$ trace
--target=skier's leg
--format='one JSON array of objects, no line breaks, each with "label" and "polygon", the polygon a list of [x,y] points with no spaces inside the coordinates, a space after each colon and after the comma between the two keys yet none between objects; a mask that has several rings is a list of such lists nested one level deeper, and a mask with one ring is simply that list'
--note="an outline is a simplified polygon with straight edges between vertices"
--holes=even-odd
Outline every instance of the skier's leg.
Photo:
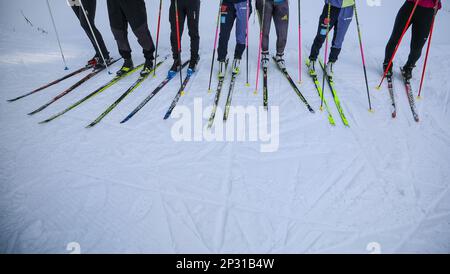
[{"label": "skier's leg", "polygon": [[[87,34],[96,51],[96,55],[99,57],[101,56],[100,52],[104,55],[105,60],[109,59],[109,54],[102,36],[95,24],[96,4],[96,0],[90,0],[88,1],[84,0],[83,3],[89,22],[87,22],[83,12],[80,7],[80,12],[79,16],[81,25]],[[97,46],[96,40],[100,48],[100,50]],[[91,36],[93,31],[93,34],[96,36]],[[92,27],[92,32],[89,25]]]},{"label": "skier's leg", "polygon": [[118,46],[118,50],[122,58],[127,59],[131,59],[131,48],[128,39],[127,24],[127,20],[121,8],[120,0],[107,0],[108,13],[110,22],[110,26],[114,37],[116,41]]},{"label": "skier's leg", "polygon": [[386,46],[384,62],[385,64],[389,62],[401,37],[404,28],[413,9],[414,3],[407,1],[400,9],[396,17],[392,33],[388,42]]},{"label": "skier's leg", "polygon": [[221,14],[220,18],[221,22],[220,28],[218,52],[218,62],[222,62],[226,60],[228,49],[228,44],[230,36],[234,23],[236,17],[235,10],[233,4],[223,4],[221,10]]},{"label": "skier's leg", "polygon": [[[320,15],[318,28],[317,33],[312,46],[309,58],[312,61],[316,61],[324,42],[326,41],[327,30],[328,26],[326,22],[328,17],[328,4],[325,4],[323,10],[321,15]],[[340,8],[337,8],[333,6],[331,6],[330,15],[330,23],[329,21],[330,26],[329,30],[330,32],[333,26],[334,26],[336,22],[340,12]]]},{"label": "skier's leg", "polygon": [[246,42],[247,20],[247,4],[246,2],[242,2],[234,5],[236,12],[236,45],[234,54],[234,58],[237,59],[242,59],[243,52],[245,51],[246,46]]},{"label": "skier's leg", "polygon": [[172,56],[175,62],[178,60],[178,48],[177,35],[176,16],[176,12],[175,7],[174,0],[172,0],[171,3],[169,11],[169,20],[171,29],[170,36],[170,40],[172,52]]},{"label": "skier's leg", "polygon": [[199,27],[200,5],[200,0],[194,0],[189,2],[192,4],[187,7],[187,17],[189,33],[191,45],[191,60],[195,60],[194,61],[199,59],[199,46],[200,42]]},{"label": "skier's leg", "polygon": [[422,50],[429,36],[432,22],[433,15],[434,11],[430,8],[426,8],[418,7],[417,12],[414,16],[412,26],[412,35],[410,47],[410,52],[406,66],[414,67],[421,56]]},{"label": "skier's leg", "polygon": [[275,26],[277,37],[276,49],[278,55],[283,55],[286,46],[288,33],[289,21],[289,1],[284,1],[279,4],[274,4],[274,11],[273,18]]},{"label": "skier's leg", "polygon": [[[265,1],[265,6],[263,8],[263,3],[264,1],[260,0],[256,0],[256,6],[260,21],[260,28],[262,23],[263,27],[263,31],[262,48],[262,52],[267,53],[268,53],[269,47],[269,39],[273,9],[273,2],[269,1]],[[263,14],[264,11],[264,16]]]},{"label": "skier's leg", "polygon": [[338,19],[334,22],[334,35],[331,49],[329,58],[329,62],[335,63],[338,59],[345,37],[351,23],[353,16],[353,7],[345,8],[341,9]]},{"label": "skier's leg", "polygon": [[143,51],[146,61],[146,66],[153,66],[155,46],[148,27],[147,18],[146,6],[144,0],[128,0],[126,1],[121,1],[121,6],[126,17],[134,33],[137,38],[139,43],[143,49]]}]

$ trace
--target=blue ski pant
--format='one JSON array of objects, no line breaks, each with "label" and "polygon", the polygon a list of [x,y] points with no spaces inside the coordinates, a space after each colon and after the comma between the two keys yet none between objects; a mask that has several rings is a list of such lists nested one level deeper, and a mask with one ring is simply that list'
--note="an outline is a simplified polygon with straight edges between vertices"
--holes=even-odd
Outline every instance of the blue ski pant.
[{"label": "blue ski pant", "polygon": [[[331,49],[329,56],[329,62],[336,62],[341,51],[342,46],[347,32],[353,17],[353,6],[345,8],[339,8],[331,6],[330,14],[329,31],[334,30],[334,31]],[[312,46],[310,56],[309,55],[310,60],[317,60],[321,48],[326,39],[327,33],[328,4],[325,4],[319,21],[318,30]]]},{"label": "blue ski pant", "polygon": [[[247,2],[240,2],[235,4],[231,3],[225,3],[221,6],[220,25],[220,30],[218,50],[218,61],[225,61],[228,53],[228,44],[233,27],[236,21],[236,45],[234,55],[234,59],[241,59],[246,47],[247,23]],[[251,4],[249,9],[249,15],[251,12]]]}]

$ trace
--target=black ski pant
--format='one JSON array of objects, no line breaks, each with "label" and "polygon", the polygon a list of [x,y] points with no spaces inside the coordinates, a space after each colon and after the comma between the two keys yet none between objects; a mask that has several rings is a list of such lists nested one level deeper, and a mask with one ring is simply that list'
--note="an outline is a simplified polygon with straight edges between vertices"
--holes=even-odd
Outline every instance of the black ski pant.
[{"label": "black ski pant", "polygon": [[199,43],[200,45],[199,26],[200,0],[171,0],[171,4],[169,12],[169,19],[171,26],[171,32],[170,37],[172,52],[174,60],[178,60],[179,59],[177,31],[176,16],[175,1],[177,1],[179,22],[180,42],[181,44],[181,39],[184,29],[185,22],[187,18],[187,23],[190,40],[191,59],[196,60],[199,58]]},{"label": "black ski pant", "polygon": [[[279,54],[283,54],[287,43],[288,32],[289,22],[289,1],[287,0],[282,1],[268,0],[264,1],[262,0],[256,0],[256,7],[260,20],[260,25],[263,25],[262,51],[266,53],[269,49],[269,38],[272,18],[273,19],[277,35],[276,48],[276,52]],[[265,5],[263,5],[265,1]]]},{"label": "black ski pant", "polygon": [[[409,26],[412,26],[412,32],[410,48],[410,53],[406,65],[414,67],[420,58],[424,46],[428,38],[430,31],[434,12],[433,8],[426,8],[418,6],[413,16]],[[401,8],[397,15],[394,26],[393,31],[386,47],[384,63],[388,63],[392,56],[399,41],[404,28],[406,25],[407,21],[410,16],[413,9],[414,3],[407,1]]]},{"label": "black ski pant", "polygon": [[[100,51],[107,60],[109,57],[109,53],[106,47],[105,43],[101,34],[95,25],[96,4],[96,0],[83,0],[83,5],[85,9],[89,22],[92,28],[93,33],[96,37],[93,36],[88,23],[81,7],[82,6],[71,6],[74,12],[78,18],[82,27],[86,33],[92,44],[96,52],[96,56],[101,57]],[[97,40],[100,50],[97,46],[95,39]]]},{"label": "black ski pant", "polygon": [[128,24],[130,24],[131,28],[143,50],[146,61],[152,61],[154,58],[153,53],[154,55],[155,47],[148,26],[147,19],[146,6],[144,0],[108,0],[107,3],[111,29],[117,43],[120,55],[124,58],[127,59],[131,58],[131,53],[132,51],[128,39]]}]

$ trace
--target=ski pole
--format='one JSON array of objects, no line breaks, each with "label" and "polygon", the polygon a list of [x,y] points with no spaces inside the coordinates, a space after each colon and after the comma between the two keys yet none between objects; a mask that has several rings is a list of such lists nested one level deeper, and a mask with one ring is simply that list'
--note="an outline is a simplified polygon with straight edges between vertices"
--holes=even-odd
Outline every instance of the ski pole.
[{"label": "ski pole", "polygon": [[250,86],[249,79],[249,25],[250,7],[250,0],[247,0],[247,4],[246,25],[246,86]]},{"label": "ski pole", "polygon": [[442,1],[438,0],[434,8],[434,13],[430,30],[430,33],[427,48],[424,64],[422,73],[420,85],[418,95],[419,100],[421,97],[421,93],[423,85],[425,73],[426,71],[427,63],[429,55],[430,48],[433,34],[434,27],[436,15],[437,15],[439,3]]},{"label": "ski pole", "polygon": [[362,35],[360,26],[359,21],[356,4],[356,2],[355,0],[354,8],[356,23],[358,35],[359,42],[361,55],[362,59],[363,68],[367,93],[368,98],[369,110],[370,112],[374,111],[372,109],[370,94],[370,92],[368,82],[366,64],[365,60],[364,47],[363,49]]},{"label": "ski pole", "polygon": [[181,51],[180,30],[179,17],[178,4],[178,0],[175,0],[176,24],[177,39],[178,51],[178,55],[180,80],[180,86],[182,86],[182,81],[183,83],[182,76],[182,72],[181,55]]},{"label": "ski pole", "polygon": [[109,66],[100,47],[96,36],[94,32],[91,24],[86,11],[82,2],[82,0],[80,0],[81,9],[82,9],[85,19],[87,22],[90,29],[92,35],[96,44],[97,48],[100,53],[102,59],[106,67],[108,74],[112,74],[111,73],[109,69]]},{"label": "ski pole", "polygon": [[159,12],[157,26],[157,33],[156,42],[155,57],[154,64],[153,77],[156,77],[157,64],[158,50],[159,44],[160,26],[161,19],[162,5],[162,0],[160,0],[159,7]]},{"label": "ski pole", "polygon": [[[325,50],[324,63],[324,67],[325,69],[327,65],[328,49],[328,44],[330,27],[331,15],[331,1],[328,5],[328,13],[325,23],[327,26],[326,35]],[[324,95],[326,72],[323,73],[322,92],[320,110],[323,111]]]},{"label": "ski pole", "polygon": [[67,70],[69,69],[67,65],[66,61],[62,48],[58,32],[56,26],[52,11],[48,0],[46,0],[47,5],[51,18],[51,19],[56,36],[59,47],[63,62],[65,66],[65,70]]},{"label": "ski pole", "polygon": [[263,0],[262,16],[261,14],[259,14],[260,28],[260,35],[258,56],[257,60],[258,60],[256,76],[256,81],[254,94],[257,94],[258,92],[259,83],[259,79],[261,64],[261,59],[262,43],[263,39],[264,23],[265,10],[266,0]]},{"label": "ski pole", "polygon": [[404,36],[410,25],[410,23],[418,5],[420,1],[416,1],[412,11],[408,19],[401,36],[395,48],[394,52],[391,57],[389,62],[388,65],[385,70],[382,78],[379,84],[376,88],[378,90],[380,89],[383,82],[386,77],[388,72],[391,67],[396,54],[402,41]]},{"label": "ski pole", "polygon": [[299,46],[298,53],[298,61],[299,79],[299,85],[302,81],[302,39],[301,18],[301,0],[298,0],[298,48]]},{"label": "ski pole", "polygon": [[209,83],[208,92],[211,92],[211,87],[213,70],[215,61],[215,57],[217,44],[218,34],[219,34],[220,18],[221,12],[222,0],[220,0],[219,5],[218,13],[217,18],[216,28],[215,33],[214,45],[211,63],[210,75],[209,79]]}]

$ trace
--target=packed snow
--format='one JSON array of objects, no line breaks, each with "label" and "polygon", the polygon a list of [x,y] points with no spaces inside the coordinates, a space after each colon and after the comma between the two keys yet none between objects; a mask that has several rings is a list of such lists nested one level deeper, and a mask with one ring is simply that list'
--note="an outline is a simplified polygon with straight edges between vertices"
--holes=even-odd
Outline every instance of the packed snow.
[{"label": "packed snow", "polygon": [[[175,141],[172,128],[180,121],[176,118],[162,119],[179,87],[178,79],[172,81],[127,124],[118,123],[163,80],[170,65],[168,61],[138,89],[130,95],[95,128],[85,129],[87,125],[116,100],[138,76],[131,76],[61,117],[45,125],[37,124],[80,99],[112,78],[105,71],[35,116],[26,115],[83,77],[87,72],[14,103],[5,102],[66,74],[45,1],[16,0],[0,2],[0,215],[0,253],[375,253],[450,253],[450,243],[450,38],[446,29],[450,25],[449,2],[443,0],[444,9],[438,13],[422,98],[417,103],[421,122],[414,122],[398,70],[407,57],[410,32],[406,35],[395,62],[395,84],[398,112],[396,120],[390,117],[390,100],[385,83],[379,92],[374,87],[379,83],[384,49],[392,28],[395,16],[404,0],[380,1],[380,6],[368,5],[379,1],[358,1],[374,113],[369,113],[355,21],[351,26],[335,71],[336,88],[351,127],[343,127],[328,88],[325,93],[337,125],[330,127],[325,112],[319,112],[320,99],[304,67],[300,89],[317,113],[311,115],[272,62],[269,71],[269,103],[279,114],[278,146],[271,152],[262,152],[265,140],[248,141]],[[198,72],[190,83],[179,103],[179,109],[191,109],[201,98],[204,109],[213,103],[214,92],[208,93],[209,72],[218,4],[218,0],[203,0],[201,10],[201,61]],[[65,2],[52,0],[51,4],[70,72],[82,66],[94,53],[75,16]],[[250,21],[250,87],[245,86],[245,60],[237,81],[233,99],[233,106],[262,106],[262,92],[254,96],[259,30],[257,22],[252,14]],[[323,2],[302,0],[303,55],[305,59],[314,36]],[[288,70],[297,80],[297,1],[291,1],[290,33],[286,55]],[[113,56],[119,57],[109,26],[105,1],[98,1],[96,21]],[[160,49],[161,55],[170,54],[168,12],[168,1],[164,1]],[[158,0],[146,0],[150,29],[155,39]],[[141,63],[144,59],[134,36],[130,31],[135,64]],[[417,93],[423,61],[423,57],[414,72],[413,87]],[[188,58],[189,38],[186,30],[183,38],[184,60]],[[229,83],[227,79],[221,100],[223,106]],[[272,27],[271,46],[273,51],[276,35]],[[120,61],[111,68],[113,72],[120,67]],[[233,52],[233,37],[228,48]],[[214,76],[213,88],[218,84]]]}]

